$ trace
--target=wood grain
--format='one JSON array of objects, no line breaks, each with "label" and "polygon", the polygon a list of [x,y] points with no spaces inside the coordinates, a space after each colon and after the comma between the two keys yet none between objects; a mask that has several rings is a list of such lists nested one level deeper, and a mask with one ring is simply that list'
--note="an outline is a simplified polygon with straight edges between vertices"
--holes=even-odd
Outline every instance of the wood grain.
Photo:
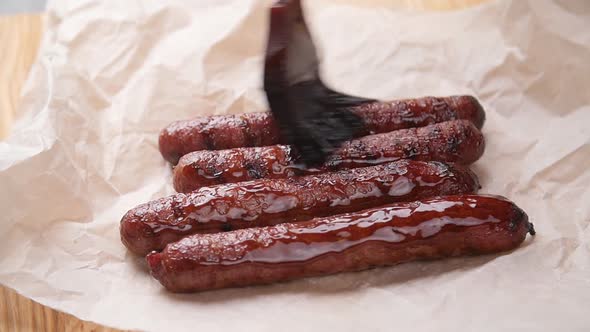
[{"label": "wood grain", "polygon": [[[36,57],[43,30],[43,15],[21,15],[17,16],[0,17],[0,60],[0,114],[0,139],[6,136],[20,100],[20,90],[31,66]],[[7,331],[34,331],[61,332],[65,331],[102,332],[116,332],[121,330],[107,328],[93,323],[82,321],[70,315],[48,308],[18,294],[13,290],[0,286],[0,332]],[[447,10],[466,7],[490,0],[397,0],[409,8],[423,10]]]},{"label": "wood grain", "polygon": [[21,87],[28,74],[31,65],[36,57],[42,35],[43,25],[43,15],[20,15],[12,16],[0,17],[0,58],[0,102],[0,139],[6,136],[13,118],[14,112],[18,108]]},{"label": "wood grain", "polygon": [[15,292],[5,287],[0,287],[0,331],[35,331],[58,332],[67,331],[75,332],[79,331],[84,332],[117,332],[118,330],[107,328],[93,323],[82,321],[70,315],[62,313],[45,306],[39,304],[29,299],[19,295]]}]

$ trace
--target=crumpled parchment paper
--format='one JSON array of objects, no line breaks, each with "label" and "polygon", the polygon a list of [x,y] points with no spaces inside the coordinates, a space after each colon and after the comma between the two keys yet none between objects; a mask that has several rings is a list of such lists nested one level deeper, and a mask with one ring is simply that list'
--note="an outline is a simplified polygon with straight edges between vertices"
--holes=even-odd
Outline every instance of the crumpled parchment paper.
[{"label": "crumpled parchment paper", "polygon": [[242,0],[208,0],[162,3],[137,1],[55,0],[49,4],[49,26],[38,63],[34,67],[24,94],[24,104],[11,137],[0,145],[0,282],[35,300],[83,319],[119,328],[170,331],[220,330],[281,331],[333,330],[344,331],[494,331],[503,330],[552,331],[588,331],[590,325],[590,6],[587,1],[501,0],[458,12],[405,12],[385,1],[321,0],[305,1],[310,23],[323,58],[322,73],[329,85],[342,91],[384,100],[425,95],[475,94],[487,109],[485,156],[473,166],[483,185],[482,192],[506,195],[527,211],[539,234],[510,254],[411,264],[267,286],[183,295],[169,294],[147,273],[141,259],[129,255],[119,240],[118,223],[122,215],[136,204],[171,193],[171,171],[157,150],[157,132],[171,121],[199,115],[261,111],[267,109],[261,90],[262,57],[267,31],[268,1]]}]

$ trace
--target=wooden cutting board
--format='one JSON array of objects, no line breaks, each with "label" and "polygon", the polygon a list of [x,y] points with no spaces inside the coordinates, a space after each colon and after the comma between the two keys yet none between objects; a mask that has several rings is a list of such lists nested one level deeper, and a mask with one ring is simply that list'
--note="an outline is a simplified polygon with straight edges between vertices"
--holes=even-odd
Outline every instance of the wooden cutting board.
[{"label": "wooden cutting board", "polygon": [[[43,31],[44,15],[22,15],[18,16],[0,16],[0,60],[0,114],[0,140],[8,134],[10,126],[13,120],[15,111],[19,107],[20,90],[28,74],[31,65],[36,57]],[[120,331],[80,320],[70,315],[56,311],[17,294],[14,290],[0,286],[0,331],[44,331],[48,332],[79,331],[114,332]],[[429,10],[448,10],[462,8],[491,0],[390,0],[402,3],[409,8]]]}]

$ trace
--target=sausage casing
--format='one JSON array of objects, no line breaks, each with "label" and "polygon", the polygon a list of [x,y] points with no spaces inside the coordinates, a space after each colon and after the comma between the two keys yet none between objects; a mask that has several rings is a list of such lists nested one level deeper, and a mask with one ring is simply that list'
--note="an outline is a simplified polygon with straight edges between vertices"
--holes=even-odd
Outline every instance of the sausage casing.
[{"label": "sausage casing", "polygon": [[403,160],[382,165],[308,176],[280,179],[264,179],[202,188],[189,194],[178,194],[143,204],[129,211],[121,220],[120,228],[122,241],[132,251],[139,254],[145,254],[153,250],[161,250],[169,243],[191,234],[219,232],[250,227],[264,226],[311,219],[315,217],[354,211],[398,201],[407,201],[434,196],[476,192],[479,188],[478,180],[470,170],[460,165],[450,165],[438,162],[427,162]]},{"label": "sausage casing", "polygon": [[307,169],[297,162],[297,153],[288,146],[278,145],[264,147],[242,148],[214,151],[199,151],[188,154],[181,158],[174,171],[174,188],[180,192],[189,192],[201,187],[223,183],[230,183],[263,178],[281,178],[376,165],[401,159],[430,160],[468,164],[474,163],[483,153],[485,145],[484,136],[471,122],[464,120],[455,120],[417,128],[405,129],[387,133],[367,136],[347,142],[329,158],[322,167]]},{"label": "sausage casing", "polygon": [[[270,112],[258,112],[235,115],[219,115],[174,122],[160,132],[159,143],[160,151],[164,158],[175,165],[181,156],[194,151],[207,150],[220,150],[232,148],[266,146],[284,143],[281,139],[279,128]],[[430,124],[452,120],[461,119],[469,120],[479,128],[483,126],[485,119],[485,113],[480,103],[473,96],[452,96],[448,97],[426,97],[385,102],[371,102],[352,107],[352,111],[361,117],[367,129],[358,134],[362,136],[370,134],[381,133],[402,129],[425,126]]]},{"label": "sausage casing", "polygon": [[315,219],[298,223],[289,223],[266,227],[244,229],[223,233],[193,235],[167,246],[163,252],[148,254],[147,259],[152,275],[169,290],[175,292],[187,292],[270,283],[300,278],[360,270],[418,260],[477,254],[486,254],[507,251],[518,247],[525,239],[527,232],[535,233],[524,211],[505,198],[494,196],[460,195],[435,198],[412,202],[398,203],[357,212]]}]

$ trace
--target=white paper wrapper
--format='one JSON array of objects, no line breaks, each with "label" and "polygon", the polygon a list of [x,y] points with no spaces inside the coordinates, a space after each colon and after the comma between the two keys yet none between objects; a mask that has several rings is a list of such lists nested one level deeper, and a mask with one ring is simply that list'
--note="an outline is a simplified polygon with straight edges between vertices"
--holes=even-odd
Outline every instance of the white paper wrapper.
[{"label": "white paper wrapper", "polygon": [[266,108],[261,89],[262,57],[267,31],[268,1],[242,0],[204,0],[182,3],[76,0],[50,2],[48,34],[26,89],[20,119],[11,137],[0,145],[0,253],[0,282],[35,300],[84,319],[119,328],[170,331],[196,330],[305,331],[311,330],[370,331],[495,331],[500,330],[587,331],[590,327],[590,117],[590,7],[587,1],[502,0],[464,11],[437,13],[399,11],[386,1],[318,0],[306,2],[310,22],[324,59],[323,74],[327,82],[341,91],[382,99],[430,95],[470,93],[482,99],[488,118],[483,131],[487,139],[487,152],[474,168],[481,178],[484,192],[506,195],[527,211],[539,234],[511,254],[404,265],[267,286],[183,295],[170,295],[148,275],[141,259],[130,256],[119,241],[119,217],[135,205],[172,192],[170,168],[157,152],[157,132],[171,121],[200,115],[260,111]]}]

